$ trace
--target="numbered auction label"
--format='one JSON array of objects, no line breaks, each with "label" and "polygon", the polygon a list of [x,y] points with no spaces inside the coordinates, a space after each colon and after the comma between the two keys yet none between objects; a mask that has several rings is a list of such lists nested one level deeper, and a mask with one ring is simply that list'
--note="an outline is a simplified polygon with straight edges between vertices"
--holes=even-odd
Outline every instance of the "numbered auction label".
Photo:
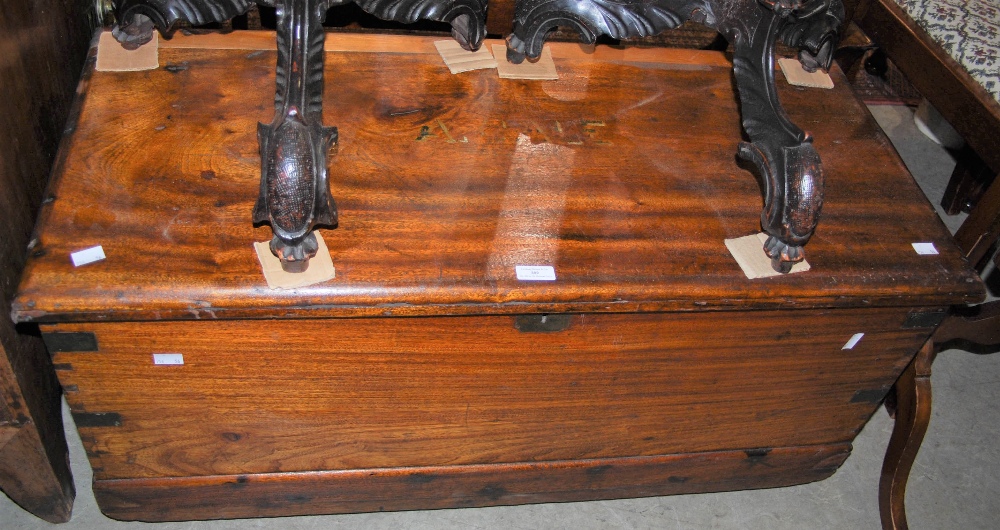
[{"label": "numbered auction label", "polygon": [[552,281],[557,280],[553,266],[538,266],[520,265],[515,267],[517,280],[528,281]]},{"label": "numbered auction label", "polygon": [[156,365],[183,365],[184,363],[183,355],[179,353],[153,353],[153,363]]}]

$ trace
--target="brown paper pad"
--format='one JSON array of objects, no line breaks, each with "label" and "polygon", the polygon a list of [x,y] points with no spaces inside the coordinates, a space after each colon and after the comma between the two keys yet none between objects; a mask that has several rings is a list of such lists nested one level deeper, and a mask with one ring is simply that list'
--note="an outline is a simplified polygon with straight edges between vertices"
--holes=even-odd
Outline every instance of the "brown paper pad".
[{"label": "brown paper pad", "polygon": [[792,58],[782,58],[778,60],[780,68],[789,84],[799,86],[818,88],[831,89],[835,87],[832,79],[829,74],[821,70],[813,72],[808,72],[804,70],[799,60]]},{"label": "brown paper pad", "polygon": [[497,67],[497,63],[486,47],[482,47],[478,50],[474,52],[463,49],[456,40],[441,40],[433,43],[452,74],[481,69],[492,69]]},{"label": "brown paper pad", "polygon": [[[744,272],[748,279],[753,279],[781,275],[771,267],[771,260],[764,251],[763,246],[769,236],[765,233],[758,233],[738,238],[725,240],[725,244]],[[794,264],[789,274],[808,271],[811,266],[804,260],[798,263]]]},{"label": "brown paper pad", "polygon": [[543,47],[541,55],[538,61],[533,63],[526,59],[520,64],[514,64],[506,61],[506,46],[502,44],[493,44],[492,49],[494,57],[502,57],[497,61],[497,69],[500,77],[507,79],[521,79],[554,80],[559,79],[549,47]]},{"label": "brown paper pad", "polygon": [[97,71],[137,71],[150,70],[158,68],[158,34],[154,31],[152,40],[135,50],[128,50],[115,40],[110,32],[103,32],[100,37],[98,45],[97,58],[95,67]]},{"label": "brown paper pad", "polygon": [[269,288],[274,289],[291,289],[308,286],[335,278],[335,271],[329,251],[322,236],[319,232],[314,232],[318,243],[317,255],[309,261],[306,271],[299,273],[287,273],[281,267],[280,260],[270,252],[269,242],[255,242],[254,247]]}]

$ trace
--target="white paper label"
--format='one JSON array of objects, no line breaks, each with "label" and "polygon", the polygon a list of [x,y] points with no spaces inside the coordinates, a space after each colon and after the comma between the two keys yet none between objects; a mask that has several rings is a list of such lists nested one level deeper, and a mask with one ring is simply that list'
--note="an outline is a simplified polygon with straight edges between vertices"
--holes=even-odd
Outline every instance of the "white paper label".
[{"label": "white paper label", "polygon": [[912,243],[912,246],[918,255],[935,255],[939,254],[936,248],[932,242],[921,242],[917,243]]},{"label": "white paper label", "polygon": [[842,350],[846,350],[853,349],[854,346],[857,345],[864,335],[864,333],[855,333],[850,339],[842,348]]},{"label": "white paper label", "polygon": [[520,265],[515,267],[517,280],[530,281],[552,281],[556,280],[556,275],[552,266],[524,266]]},{"label": "white paper label", "polygon": [[89,248],[75,252],[70,255],[73,264],[77,267],[105,259],[106,258],[102,246],[99,245],[94,247]]},{"label": "white paper label", "polygon": [[155,353],[153,356],[153,361],[155,365],[184,365],[183,355],[178,353]]}]

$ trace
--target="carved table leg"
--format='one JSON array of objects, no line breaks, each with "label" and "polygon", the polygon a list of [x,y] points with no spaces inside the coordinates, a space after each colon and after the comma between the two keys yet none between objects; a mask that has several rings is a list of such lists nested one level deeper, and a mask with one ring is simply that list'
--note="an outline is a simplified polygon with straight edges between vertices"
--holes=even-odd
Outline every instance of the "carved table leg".
[{"label": "carved table leg", "polygon": [[879,489],[879,502],[883,530],[903,530],[908,528],[905,513],[905,492],[908,477],[929,424],[931,409],[931,365],[935,356],[933,342],[929,340],[923,347],[895,384],[895,424],[883,464]]},{"label": "carved table leg", "polygon": [[[322,126],[324,79],[324,31],[322,21],[329,6],[339,2],[335,0],[280,0],[277,4],[277,43],[278,53],[274,120],[269,125],[258,124],[261,160],[261,180],[259,196],[253,212],[253,223],[270,223],[273,233],[270,248],[287,272],[303,272],[319,247],[312,230],[317,226],[333,226],[337,224],[336,208],[330,193],[327,171],[327,154],[337,140],[337,128]],[[431,0],[416,4],[382,0],[362,0],[357,3],[365,10],[383,19],[412,23],[419,18],[451,22],[453,35],[465,49],[476,50],[485,36],[485,3],[481,0]]]},{"label": "carved table leg", "polygon": [[[337,212],[330,193],[327,169],[327,154],[337,140],[337,128],[322,125],[324,77],[324,31],[322,23],[328,8],[346,0],[118,0],[117,15],[122,24],[114,29],[115,36],[126,48],[135,48],[151,39],[154,26],[167,33],[178,20],[185,20],[196,25],[227,20],[246,11],[254,2],[277,7],[277,52],[275,115],[271,124],[258,123],[261,163],[261,178],[258,198],[253,210],[253,223],[269,223],[274,234],[269,247],[287,272],[303,272],[317,252],[318,243],[313,233],[315,226],[336,226]],[[357,0],[362,9],[383,19],[411,23],[421,18],[451,23],[453,35],[465,49],[477,50],[485,36],[486,0]]]},{"label": "carved table leg", "polygon": [[829,67],[844,13],[842,0],[517,0],[513,33],[507,38],[507,60],[515,63],[539,57],[546,33],[555,26],[568,26],[577,30],[585,42],[592,43],[600,33],[619,39],[653,35],[689,19],[718,29],[735,47],[734,69],[741,103],[742,123],[751,141],[740,144],[739,155],[756,165],[763,177],[765,188],[765,205],[762,215],[762,226],[769,235],[764,251],[772,258],[772,267],[781,272],[789,272],[793,264],[803,259],[803,247],[815,231],[822,205],[823,173],[819,157],[809,136],[790,121],[777,98],[773,69],[775,41],[780,37],[787,45],[801,48],[800,57],[804,67],[810,70]]},{"label": "carved table leg", "polygon": [[275,116],[270,125],[258,124],[261,161],[261,179],[259,196],[253,212],[253,222],[259,223],[269,222],[274,233],[269,247],[287,272],[303,272],[317,252],[318,244],[312,232],[316,225],[336,225],[336,209],[330,194],[327,173],[327,154],[337,139],[337,128],[322,126],[322,114],[324,79],[323,48],[325,33],[321,23],[326,10],[321,0],[283,0],[277,6],[277,44],[278,56],[276,74]]},{"label": "carved table leg", "polygon": [[[807,3],[763,1],[756,5],[758,17],[743,16],[738,20],[728,19],[719,28],[734,45],[734,71],[741,105],[742,123],[750,141],[740,143],[739,156],[755,164],[763,179],[765,190],[765,202],[761,217],[762,228],[770,235],[765,244],[765,251],[772,260],[772,266],[780,272],[788,272],[794,263],[803,260],[803,247],[815,231],[822,206],[824,176],[820,158],[813,145],[811,136],[791,122],[778,100],[774,74],[774,50],[779,35],[787,44],[804,48],[800,55],[803,65],[810,69],[829,66],[836,37],[836,30],[844,9],[839,2],[817,2]],[[746,23],[755,18],[757,23]]]}]

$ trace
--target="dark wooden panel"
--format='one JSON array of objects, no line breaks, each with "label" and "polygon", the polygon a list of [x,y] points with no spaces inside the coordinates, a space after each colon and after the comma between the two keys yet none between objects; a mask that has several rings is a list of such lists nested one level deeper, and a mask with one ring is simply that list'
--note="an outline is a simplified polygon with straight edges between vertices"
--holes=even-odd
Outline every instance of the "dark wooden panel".
[{"label": "dark wooden panel", "polygon": [[[59,329],[95,331],[101,351],[55,354],[54,362],[73,366],[59,373],[62,383],[79,389],[68,396],[74,412],[117,419],[99,426],[78,424],[98,479],[253,473],[603,458],[843,442],[854,438],[930,330],[903,329],[905,310],[834,311],[575,315],[566,331],[528,334],[515,329],[515,317],[479,317],[75,324],[58,325]],[[152,353],[183,353],[183,366],[153,365]],[[841,349],[859,331],[867,334],[852,350]]]},{"label": "dark wooden panel", "polygon": [[985,267],[990,256],[990,250],[994,250],[994,245],[1000,236],[1000,179],[997,179],[986,191],[968,217],[955,234],[955,239],[960,248],[966,251],[970,262],[978,267]]},{"label": "dark wooden panel", "polygon": [[0,443],[0,487],[10,498],[39,517],[54,523],[69,520],[75,492],[68,464],[59,404],[59,389],[40,338],[19,332],[6,315],[20,276],[32,227],[71,105],[91,33],[83,2],[71,0],[6,0],[0,10],[0,92],[4,99],[0,113],[0,220],[0,326],[0,412],[0,429],[6,433],[5,443]]},{"label": "dark wooden panel", "polygon": [[495,0],[488,3],[487,22],[487,29],[490,34],[498,35],[504,38],[511,33],[513,28],[515,0]]},{"label": "dark wooden panel", "polygon": [[151,521],[255,517],[502,505],[650,496],[778,487],[817,481],[830,476],[850,454],[850,444],[584,461],[388,469],[368,469],[343,472],[294,473],[126,480],[95,480],[94,491],[102,511],[115,519]]},{"label": "dark wooden panel", "polygon": [[[761,194],[753,175],[736,165],[735,150],[741,134],[729,65],[721,54],[686,50],[606,51],[587,56],[575,45],[552,43],[562,80],[554,82],[502,80],[486,70],[451,76],[427,39],[400,37],[331,36],[326,66],[338,82],[327,94],[325,123],[338,125],[341,143],[331,162],[331,182],[341,215],[340,228],[323,231],[338,271],[336,280],[292,292],[267,290],[250,245],[269,238],[267,227],[252,229],[249,218],[258,182],[256,122],[270,120],[274,55],[269,51],[164,48],[160,62],[182,67],[138,73],[95,73],[54,200],[44,208],[45,225],[14,310],[21,320],[207,318],[508,313],[574,311],[626,311],[924,304],[939,305],[980,300],[984,290],[881,132],[836,71],[838,87],[831,91],[780,87],[793,119],[812,131],[825,164],[828,182],[822,224],[807,250],[813,271],[765,280],[747,281],[722,241],[759,230]],[[557,282],[517,282],[513,268],[517,264],[555,265]],[[68,253],[99,243],[109,259],[74,270]],[[940,256],[917,256],[911,242],[934,241]],[[263,39],[257,34],[245,37],[251,48]]]}]

